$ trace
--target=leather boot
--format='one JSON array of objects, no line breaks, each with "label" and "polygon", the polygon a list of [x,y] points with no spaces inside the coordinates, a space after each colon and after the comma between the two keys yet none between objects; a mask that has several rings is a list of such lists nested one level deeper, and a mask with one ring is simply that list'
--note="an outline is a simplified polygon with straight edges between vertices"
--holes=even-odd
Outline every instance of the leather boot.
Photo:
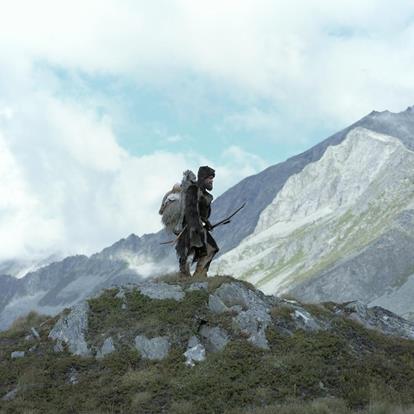
[{"label": "leather boot", "polygon": [[195,271],[193,275],[194,278],[207,278],[208,265],[210,261],[210,259],[209,255],[204,256],[200,257],[197,263]]}]

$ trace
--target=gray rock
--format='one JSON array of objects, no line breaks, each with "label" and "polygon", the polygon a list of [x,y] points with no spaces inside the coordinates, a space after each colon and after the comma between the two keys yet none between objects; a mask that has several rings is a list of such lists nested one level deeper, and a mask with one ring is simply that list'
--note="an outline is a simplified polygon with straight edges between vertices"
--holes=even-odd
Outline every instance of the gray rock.
[{"label": "gray rock", "polygon": [[209,299],[208,306],[211,312],[220,314],[229,310],[229,309],[217,295],[213,294],[209,295]]},{"label": "gray rock", "polygon": [[50,339],[58,340],[68,345],[69,351],[73,354],[83,356],[87,356],[91,354],[90,350],[87,344],[85,336],[88,329],[88,318],[89,306],[87,302],[81,302],[73,307],[68,316],[62,316],[55,325],[48,335]]},{"label": "gray rock", "polygon": [[40,340],[40,336],[36,329],[33,327],[31,327],[31,332],[33,336],[34,337],[38,340]]},{"label": "gray rock", "polygon": [[25,356],[25,352],[23,351],[15,351],[11,353],[11,358],[14,359],[21,358]]},{"label": "gray rock", "polygon": [[62,341],[61,340],[57,340],[53,348],[53,350],[55,353],[59,353],[64,351],[64,346]]},{"label": "gray rock", "polygon": [[2,400],[5,401],[10,401],[14,399],[17,395],[19,389],[18,390],[18,387],[15,388],[2,397]]},{"label": "gray rock", "polygon": [[186,362],[184,363],[188,366],[193,367],[195,364],[195,362],[200,362],[205,360],[206,356],[205,348],[204,347],[200,342],[196,336],[194,336],[190,338],[187,349],[184,355],[186,358]]},{"label": "gray rock", "polygon": [[350,313],[355,313],[363,319],[366,319],[368,315],[368,310],[367,305],[360,301],[354,301],[349,303],[343,308]]},{"label": "gray rock", "polygon": [[67,375],[67,383],[74,385],[78,383],[79,381],[79,375],[76,369],[72,367],[71,367]]},{"label": "gray rock", "polygon": [[271,320],[270,315],[267,314],[268,318],[264,319],[259,315],[252,310],[240,312],[237,316],[232,319],[238,329],[239,329],[244,333],[249,335],[248,341],[254,345],[260,348],[264,349],[268,349],[269,347],[265,332],[266,329]]},{"label": "gray rock", "polygon": [[234,305],[230,307],[229,310],[233,312],[238,314],[239,313],[244,309],[239,305]]},{"label": "gray rock", "polygon": [[116,295],[115,294],[115,298],[124,300],[126,297],[126,293],[124,288],[123,287],[119,287],[119,289]]},{"label": "gray rock", "polygon": [[153,299],[173,299],[179,301],[183,299],[185,295],[183,291],[181,286],[175,285],[171,285],[164,282],[159,282],[155,283],[151,282],[147,282],[143,283],[137,284],[137,288],[142,294],[147,296]]},{"label": "gray rock", "polygon": [[206,341],[206,350],[213,352],[221,351],[225,347],[228,342],[230,338],[225,330],[219,327],[209,327],[205,325],[199,330],[201,335]]},{"label": "gray rock", "polygon": [[266,314],[271,306],[265,301],[265,296],[261,295],[259,291],[252,291],[241,283],[235,282],[230,283],[226,283],[222,285],[216,290],[214,294],[219,297],[224,304],[228,307],[231,307],[236,305],[241,306],[243,310],[252,309],[257,313]]},{"label": "gray rock", "polygon": [[414,323],[403,318],[379,306],[369,307],[360,302],[356,301],[345,305],[339,313],[348,318],[357,321],[367,328],[376,330],[386,335],[396,336],[414,340]]},{"label": "gray rock", "polygon": [[143,335],[138,335],[135,339],[135,346],[141,354],[142,358],[146,359],[155,360],[161,360],[167,357],[170,349],[170,343],[168,337],[157,337],[150,339]]},{"label": "gray rock", "polygon": [[188,292],[200,290],[207,290],[208,288],[208,282],[194,282],[196,283],[192,283],[186,290]]},{"label": "gray rock", "polygon": [[100,359],[107,355],[115,351],[115,347],[113,343],[112,337],[107,337],[109,338],[106,338],[101,348],[97,353],[96,357]]},{"label": "gray rock", "polygon": [[319,322],[309,313],[309,312],[304,309],[299,309],[301,310],[296,309],[292,314],[293,318],[295,319],[296,327],[296,328],[301,329],[303,329],[307,331],[318,331],[322,329],[323,329]]},{"label": "gray rock", "polygon": [[214,294],[221,300],[224,305],[239,313],[233,318],[233,322],[236,328],[249,335],[248,340],[253,344],[263,349],[268,349],[268,342],[265,333],[267,327],[271,321],[270,313],[271,305],[260,292],[251,290],[247,287],[240,283],[233,282],[224,284],[217,289]]}]

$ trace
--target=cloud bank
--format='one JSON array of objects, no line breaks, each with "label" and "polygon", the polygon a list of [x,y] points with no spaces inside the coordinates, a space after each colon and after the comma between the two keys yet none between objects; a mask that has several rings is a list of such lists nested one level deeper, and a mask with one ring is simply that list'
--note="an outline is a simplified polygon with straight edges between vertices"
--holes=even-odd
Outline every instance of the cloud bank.
[{"label": "cloud bank", "polygon": [[[257,172],[268,166],[259,156],[247,153],[236,139],[223,139],[223,148],[214,159],[208,159],[195,147],[179,152],[153,150],[144,154],[132,154],[120,144],[111,114],[102,110],[99,93],[85,96],[77,90],[68,93],[63,73],[90,79],[106,76],[162,91],[169,104],[182,111],[191,110],[200,116],[212,110],[210,101],[202,100],[213,90],[244,104],[218,115],[225,132],[258,131],[273,136],[275,142],[298,139],[309,125],[346,125],[374,109],[398,111],[414,103],[414,78],[411,73],[414,60],[414,9],[410,0],[397,0],[393,3],[383,0],[356,1],[298,0],[287,2],[264,0],[235,0],[200,2],[190,0],[130,1],[73,1],[69,3],[50,1],[29,2],[17,0],[2,6],[0,22],[0,239],[5,247],[0,254],[0,260],[56,251],[89,254],[132,232],[143,234],[159,229],[158,204],[163,193],[178,179],[184,169],[210,163],[217,170],[216,195],[246,176]],[[178,143],[186,140],[176,131],[161,140]],[[202,79],[195,90],[193,78]],[[143,134],[137,140],[150,139]]]}]

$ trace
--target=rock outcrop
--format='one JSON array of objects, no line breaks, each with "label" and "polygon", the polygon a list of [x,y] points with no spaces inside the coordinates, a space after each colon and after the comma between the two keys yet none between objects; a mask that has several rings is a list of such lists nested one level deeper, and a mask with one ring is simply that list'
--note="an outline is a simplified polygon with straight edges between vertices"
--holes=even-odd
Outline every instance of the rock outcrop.
[{"label": "rock outcrop", "polygon": [[[208,353],[221,351],[232,341],[242,337],[259,349],[269,350],[268,331],[275,330],[284,335],[290,335],[299,330],[310,332],[333,330],[335,320],[344,319],[352,320],[368,328],[387,335],[410,339],[414,339],[414,324],[380,307],[368,307],[359,301],[327,306],[319,305],[319,311],[295,301],[264,294],[249,284],[229,278],[214,278],[204,282],[142,282],[108,290],[102,295],[73,307],[68,314],[62,315],[48,335],[56,342],[55,351],[63,351],[67,345],[68,351],[76,355],[86,356],[93,355],[100,359],[125,346],[136,348],[144,359],[161,360],[167,357],[171,348],[186,345],[184,355],[189,366],[204,360]],[[108,320],[120,321],[119,326],[105,326],[105,316]],[[89,321],[99,325],[91,328]],[[100,337],[104,338],[102,343],[95,340]]]},{"label": "rock outcrop", "polygon": [[[178,281],[170,277],[170,281],[131,284],[107,289],[89,300],[64,311],[59,317],[50,318],[33,315],[0,336],[0,412],[22,412],[22,408],[30,407],[39,412],[107,412],[111,411],[161,413],[195,412],[200,414],[244,412],[247,405],[252,410],[267,407],[269,412],[279,412],[278,404],[293,398],[303,401],[325,398],[329,401],[339,398],[342,406],[365,407],[371,400],[373,386],[403,401],[414,404],[414,324],[378,307],[368,307],[360,302],[304,304],[297,301],[263,294],[250,284],[228,277],[215,277],[200,281]],[[335,408],[325,413],[345,412]]]}]

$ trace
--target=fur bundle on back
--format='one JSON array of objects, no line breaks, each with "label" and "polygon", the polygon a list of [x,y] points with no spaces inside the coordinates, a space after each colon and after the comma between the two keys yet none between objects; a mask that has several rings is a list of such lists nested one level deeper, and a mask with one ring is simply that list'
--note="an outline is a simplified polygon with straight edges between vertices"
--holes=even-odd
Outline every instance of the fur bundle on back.
[{"label": "fur bundle on back", "polygon": [[164,196],[160,210],[160,214],[162,215],[162,222],[166,229],[178,235],[182,231],[185,209],[185,197],[186,191],[190,185],[196,181],[197,179],[194,173],[190,170],[186,170],[183,174],[183,178],[178,190],[177,185]]}]

